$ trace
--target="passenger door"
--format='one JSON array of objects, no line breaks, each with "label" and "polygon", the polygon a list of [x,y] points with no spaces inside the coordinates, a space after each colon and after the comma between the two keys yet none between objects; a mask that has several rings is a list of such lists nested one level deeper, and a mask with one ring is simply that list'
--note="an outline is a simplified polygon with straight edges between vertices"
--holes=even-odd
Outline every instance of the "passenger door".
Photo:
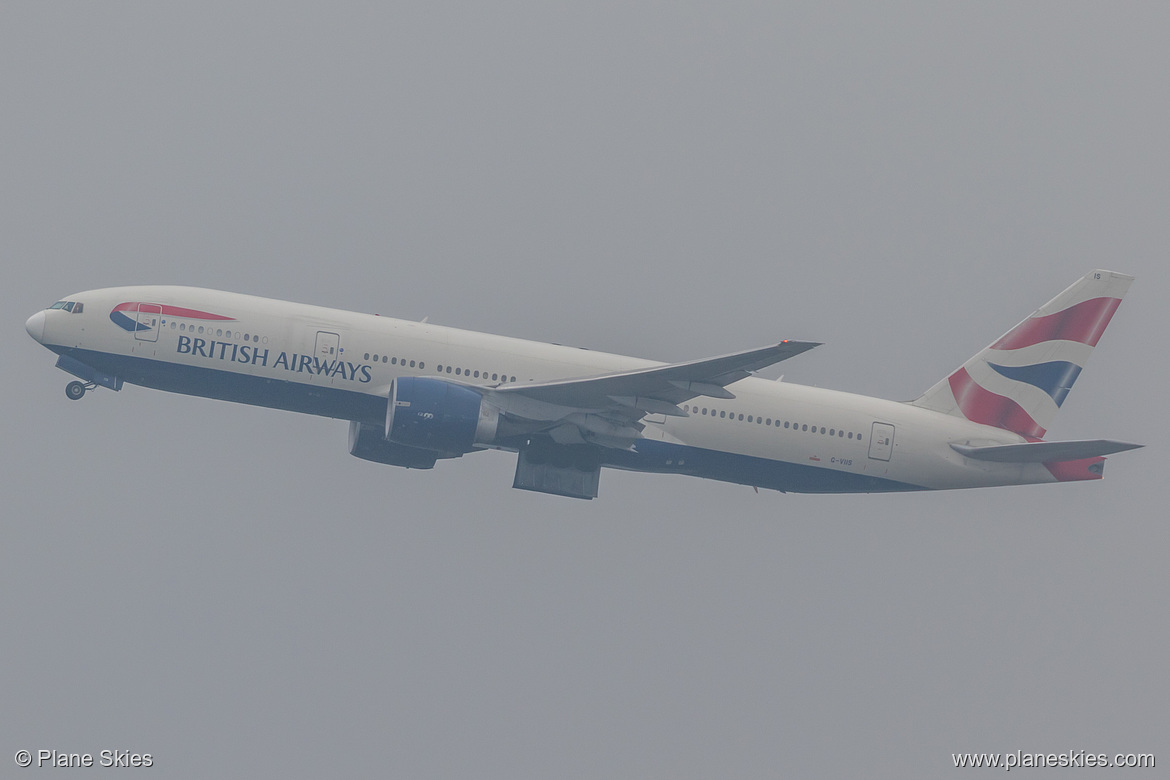
[{"label": "passenger door", "polygon": [[895,430],[893,425],[884,423],[874,422],[871,431],[869,451],[869,458],[888,462],[891,457],[894,440]]},{"label": "passenger door", "polygon": [[139,303],[136,315],[136,326],[134,331],[135,339],[141,341],[157,342],[161,323],[162,306],[157,304]]},{"label": "passenger door", "polygon": [[[340,374],[332,368],[340,358],[339,334],[325,331],[317,331],[314,356],[323,367],[327,366],[330,368],[322,368],[323,374],[318,373],[318,377],[314,379],[314,383],[333,384],[335,377]],[[339,373],[344,377],[344,371]]]},{"label": "passenger door", "polygon": [[330,332],[318,331],[316,339],[315,354],[321,361],[334,361],[338,359],[339,347],[339,334]]}]

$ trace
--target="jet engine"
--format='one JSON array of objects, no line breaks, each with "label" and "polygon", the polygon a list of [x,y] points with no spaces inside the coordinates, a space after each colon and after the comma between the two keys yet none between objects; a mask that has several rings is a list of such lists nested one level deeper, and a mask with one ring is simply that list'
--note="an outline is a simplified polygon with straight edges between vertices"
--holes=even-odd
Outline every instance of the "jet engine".
[{"label": "jet engine", "polygon": [[436,453],[439,457],[460,455],[476,449],[476,445],[487,445],[495,439],[501,414],[499,409],[485,399],[482,393],[476,389],[429,377],[399,377],[392,383],[388,404],[384,439],[395,444]]},{"label": "jet engine", "polygon": [[351,420],[349,432],[349,452],[356,457],[369,461],[408,468],[423,469],[434,468],[439,453],[396,444],[385,440],[382,426]]}]

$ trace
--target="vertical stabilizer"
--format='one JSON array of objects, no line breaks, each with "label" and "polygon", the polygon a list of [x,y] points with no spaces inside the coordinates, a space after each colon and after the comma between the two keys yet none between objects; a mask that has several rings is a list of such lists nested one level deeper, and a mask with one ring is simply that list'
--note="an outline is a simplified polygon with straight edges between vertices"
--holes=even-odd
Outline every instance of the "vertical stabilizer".
[{"label": "vertical stabilizer", "polygon": [[978,423],[1000,427],[1032,439],[1042,438],[1134,279],[1130,276],[1098,269],[1087,274],[915,400],[913,405],[965,418]]}]

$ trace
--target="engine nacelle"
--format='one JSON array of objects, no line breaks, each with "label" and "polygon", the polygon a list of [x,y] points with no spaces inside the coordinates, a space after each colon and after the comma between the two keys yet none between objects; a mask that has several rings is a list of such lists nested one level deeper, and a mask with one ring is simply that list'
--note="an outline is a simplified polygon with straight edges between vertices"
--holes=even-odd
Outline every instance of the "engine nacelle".
[{"label": "engine nacelle", "polygon": [[388,404],[385,431],[385,439],[397,444],[447,455],[461,454],[472,451],[477,444],[489,444],[495,437],[500,415],[499,409],[486,401],[481,393],[474,389],[442,380],[428,377],[399,377],[393,381]]},{"label": "engine nacelle", "polygon": [[385,440],[382,426],[351,421],[349,432],[349,452],[356,457],[369,461],[408,468],[425,469],[433,468],[438,457],[438,453],[397,444]]}]

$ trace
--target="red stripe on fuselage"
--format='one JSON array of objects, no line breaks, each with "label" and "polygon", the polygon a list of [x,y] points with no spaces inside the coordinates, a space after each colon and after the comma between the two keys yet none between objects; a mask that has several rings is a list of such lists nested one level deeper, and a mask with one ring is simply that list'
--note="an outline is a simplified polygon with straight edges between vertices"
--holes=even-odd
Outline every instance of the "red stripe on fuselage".
[{"label": "red stripe on fuselage", "polygon": [[1016,402],[1006,397],[991,392],[974,381],[965,368],[961,368],[947,378],[952,392],[963,414],[967,419],[977,423],[999,427],[1026,436],[1043,437],[1045,430]]},{"label": "red stripe on fuselage", "polygon": [[[163,315],[186,318],[222,321],[234,320],[234,318],[176,306],[161,305]],[[118,305],[111,311],[138,311],[139,302],[126,302]],[[158,304],[144,304],[153,307]]]},{"label": "red stripe on fuselage", "polygon": [[1084,301],[1054,314],[1027,319],[993,345],[992,349],[1003,350],[1016,349],[1052,340],[1076,341],[1092,347],[1096,345],[1121,302],[1118,298],[1101,297]]}]

